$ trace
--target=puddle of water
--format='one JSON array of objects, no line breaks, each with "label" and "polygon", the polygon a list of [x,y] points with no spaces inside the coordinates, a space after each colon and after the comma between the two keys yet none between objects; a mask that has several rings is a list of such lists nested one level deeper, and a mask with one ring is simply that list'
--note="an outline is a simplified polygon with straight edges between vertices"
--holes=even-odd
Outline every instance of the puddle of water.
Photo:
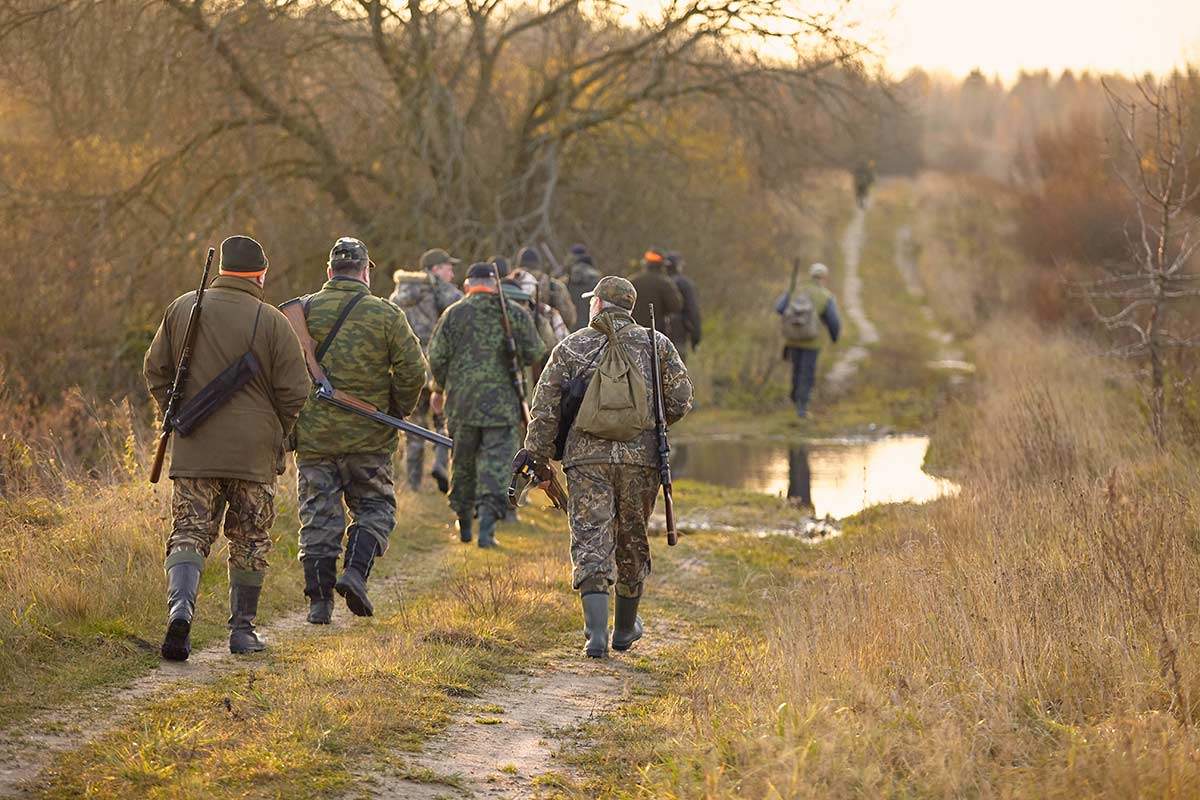
[{"label": "puddle of water", "polygon": [[805,444],[758,440],[694,440],[673,445],[672,466],[673,476],[794,499],[799,504],[814,508],[816,517],[846,518],[870,506],[898,502],[921,503],[958,492],[959,487],[950,481],[929,475],[921,469],[929,443],[925,436],[895,436],[877,440],[845,443],[815,443]]}]

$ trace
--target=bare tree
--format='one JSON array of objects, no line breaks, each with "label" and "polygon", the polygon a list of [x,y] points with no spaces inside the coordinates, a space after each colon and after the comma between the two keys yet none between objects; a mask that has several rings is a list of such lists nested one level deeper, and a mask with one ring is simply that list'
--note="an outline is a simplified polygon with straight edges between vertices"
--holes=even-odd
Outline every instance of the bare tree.
[{"label": "bare tree", "polygon": [[1137,211],[1133,233],[1127,233],[1131,259],[1126,268],[1103,278],[1078,284],[1082,295],[1087,298],[1097,318],[1123,340],[1110,351],[1113,356],[1147,362],[1151,431],[1159,448],[1167,445],[1166,388],[1167,355],[1173,350],[1200,346],[1200,335],[1175,327],[1184,323],[1181,315],[1171,315],[1178,304],[1200,296],[1200,273],[1188,270],[1200,244],[1200,221],[1187,209],[1200,195],[1200,184],[1191,172],[1200,160],[1200,131],[1193,130],[1190,105],[1197,101],[1185,78],[1177,74],[1156,84],[1138,83],[1136,96],[1126,99],[1109,89],[1108,96],[1126,168],[1116,170]]}]

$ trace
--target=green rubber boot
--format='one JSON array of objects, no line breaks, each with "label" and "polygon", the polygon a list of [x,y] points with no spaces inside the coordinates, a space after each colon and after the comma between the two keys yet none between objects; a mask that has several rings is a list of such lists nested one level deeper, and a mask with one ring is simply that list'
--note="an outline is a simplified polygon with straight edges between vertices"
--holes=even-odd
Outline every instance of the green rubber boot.
[{"label": "green rubber boot", "polygon": [[608,656],[608,594],[604,592],[590,592],[581,595],[585,627],[587,638],[585,652],[588,657],[595,658],[603,658]]},{"label": "green rubber boot", "polygon": [[617,594],[615,604],[615,618],[611,644],[613,651],[626,651],[638,640],[643,636],[643,624],[641,619],[637,614],[640,597],[628,598]]}]

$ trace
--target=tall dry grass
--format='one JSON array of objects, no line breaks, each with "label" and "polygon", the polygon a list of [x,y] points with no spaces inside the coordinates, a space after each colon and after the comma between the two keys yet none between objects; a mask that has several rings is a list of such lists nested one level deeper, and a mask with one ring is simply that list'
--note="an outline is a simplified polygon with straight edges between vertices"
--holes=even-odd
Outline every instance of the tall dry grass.
[{"label": "tall dry grass", "polygon": [[1112,378],[1082,344],[1067,337],[1037,335],[998,321],[982,334],[979,350],[982,369],[969,452],[975,459],[962,494],[922,509],[894,509],[867,516],[849,558],[845,550],[828,557],[815,577],[771,590],[766,640],[745,658],[729,656],[729,643],[708,643],[692,656],[697,667],[688,678],[691,708],[677,710],[696,761],[687,768],[669,762],[647,771],[651,797],[981,796],[985,797],[1196,796],[1200,789],[1200,576],[1200,498],[1195,459],[1185,454],[1159,455],[1147,437],[1128,385]]}]

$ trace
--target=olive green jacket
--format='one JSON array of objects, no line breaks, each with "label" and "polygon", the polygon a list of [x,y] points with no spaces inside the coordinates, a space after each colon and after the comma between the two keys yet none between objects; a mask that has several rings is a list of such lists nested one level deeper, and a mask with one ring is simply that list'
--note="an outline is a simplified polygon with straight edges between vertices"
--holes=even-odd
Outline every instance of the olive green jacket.
[{"label": "olive green jacket", "polygon": [[[298,341],[286,319],[275,307],[261,302],[262,290],[252,280],[220,275],[205,293],[184,398],[185,403],[250,348],[256,313],[259,317],[252,349],[263,370],[186,438],[173,436],[169,477],[224,477],[272,484],[283,467],[283,443],[296,421],[311,385]],[[192,291],[170,303],[144,360],[144,377],[161,413],[165,408],[196,293]]]},{"label": "olive green jacket", "polygon": [[[345,305],[357,294],[368,295],[354,307],[320,362],[333,386],[394,415],[405,415],[411,412],[426,381],[426,362],[418,339],[411,329],[403,311],[388,300],[371,295],[368,285],[352,278],[334,277],[308,299],[307,321],[310,335],[320,346],[335,323]],[[296,450],[298,460],[353,454],[384,453],[395,450],[398,432],[393,428],[315,399],[315,386],[297,424]]]}]

